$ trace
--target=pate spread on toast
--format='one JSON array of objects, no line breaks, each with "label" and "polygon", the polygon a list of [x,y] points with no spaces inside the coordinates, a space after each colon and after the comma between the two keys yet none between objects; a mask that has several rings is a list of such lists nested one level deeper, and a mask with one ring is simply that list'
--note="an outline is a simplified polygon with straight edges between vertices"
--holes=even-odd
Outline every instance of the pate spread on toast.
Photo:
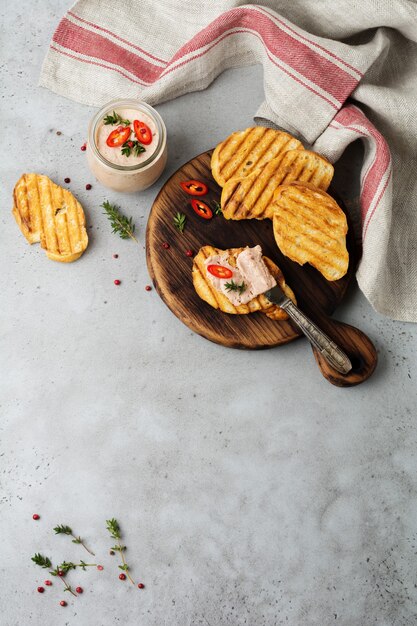
[{"label": "pate spread on toast", "polygon": [[[222,250],[209,245],[201,247],[193,262],[192,277],[195,290],[200,297],[214,308],[230,314],[248,314],[252,312],[260,311],[273,320],[284,320],[289,318],[284,310],[269,301],[263,293],[259,293],[248,300],[240,303],[235,300],[235,305],[226,294],[227,290],[223,289],[211,278],[208,269],[209,261],[223,260],[220,265],[231,270],[232,277],[228,271],[227,277],[223,279],[224,283],[233,281],[238,288],[243,284],[241,269],[245,266],[237,261],[239,255],[245,252],[249,248],[233,248],[226,250]],[[296,302],[294,294],[285,282],[284,276],[276,264],[266,256],[261,256],[268,275],[273,278],[273,282],[266,283],[265,290],[278,283],[289,298]],[[244,284],[244,288],[249,290],[252,285]],[[268,280],[264,276],[261,280]],[[248,250],[256,250],[257,247]],[[246,258],[246,262],[250,260]]]}]

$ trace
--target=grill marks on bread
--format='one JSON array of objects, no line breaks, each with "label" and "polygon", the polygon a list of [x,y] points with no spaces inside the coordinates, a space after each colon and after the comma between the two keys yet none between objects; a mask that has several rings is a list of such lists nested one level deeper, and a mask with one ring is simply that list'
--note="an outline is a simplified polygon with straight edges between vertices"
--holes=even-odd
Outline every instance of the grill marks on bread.
[{"label": "grill marks on bread", "polygon": [[345,214],[334,199],[325,192],[308,183],[295,182],[290,184],[280,186],[277,190],[274,197],[274,205],[273,226],[275,239],[279,248],[284,255],[301,265],[309,263],[322,273],[325,278],[330,281],[338,280],[347,273],[349,257],[346,247],[346,236],[348,228]]},{"label": "grill marks on bread", "polygon": [[252,171],[267,164],[272,159],[289,150],[303,148],[301,142],[287,133],[262,127],[255,127],[233,133],[216,147],[212,155],[211,164],[213,177],[222,188],[230,178],[247,176]]},{"label": "grill marks on bread", "polygon": [[12,212],[22,232],[30,244],[39,242],[50,259],[62,262],[72,262],[79,258],[88,246],[88,238],[85,226],[85,216],[81,205],[69,191],[57,185],[46,176],[32,173],[23,174],[15,186],[13,195],[14,201]]},{"label": "grill marks on bread", "polygon": [[334,170],[332,165],[323,157],[311,151],[297,149],[281,153],[278,157],[268,162],[264,167],[256,169],[247,176],[229,180],[223,188],[221,198],[222,211],[225,218],[237,220],[246,219],[264,219],[273,217],[273,200],[275,191],[281,184],[296,181],[311,182],[319,188],[326,190],[331,182]]}]

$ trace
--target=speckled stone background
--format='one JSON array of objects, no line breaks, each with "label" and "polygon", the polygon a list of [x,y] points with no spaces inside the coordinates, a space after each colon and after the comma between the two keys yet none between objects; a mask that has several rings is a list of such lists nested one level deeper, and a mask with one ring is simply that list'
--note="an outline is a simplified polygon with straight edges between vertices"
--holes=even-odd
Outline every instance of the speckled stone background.
[{"label": "speckled stone background", "polygon": [[[379,352],[379,367],[370,381],[356,388],[342,390],[329,385],[320,375],[305,340],[262,353],[227,350],[195,336],[172,315],[155,293],[143,290],[148,281],[144,252],[146,219],[160,183],[141,195],[125,196],[109,192],[93,181],[80,148],[92,110],[37,88],[37,79],[48,42],[67,4],[65,0],[25,1],[1,4],[1,245],[0,568],[1,572],[0,621],[3,626],[53,625],[232,626],[329,626],[411,626],[417,624],[416,372],[417,326],[389,321],[373,311],[354,285],[336,316],[360,327],[373,338]],[[262,71],[257,67],[224,73],[207,91],[189,95],[158,107],[168,126],[170,155],[165,179],[183,162],[217,143],[230,131],[248,126],[262,98]],[[91,243],[81,261],[67,266],[48,261],[40,247],[27,245],[10,214],[12,187],[23,171],[41,171],[60,183],[68,175],[73,190],[85,207]],[[86,590],[77,600],[64,593],[58,580],[41,596],[35,589],[47,576],[29,560],[36,550],[56,560],[85,558],[82,549],[51,530],[58,523],[70,524],[92,546],[104,571],[72,572],[67,579]],[[121,521],[128,549],[126,553],[134,579],[147,585],[143,592],[118,580],[117,557],[110,555],[104,520],[114,515]],[[136,220],[140,245],[114,237],[99,206],[105,198],[119,203]],[[347,155],[340,182],[344,193],[356,194],[350,175],[357,170],[358,155]],[[68,607],[61,608],[58,601],[67,595]],[[42,516],[37,523],[31,519],[35,511]]]}]

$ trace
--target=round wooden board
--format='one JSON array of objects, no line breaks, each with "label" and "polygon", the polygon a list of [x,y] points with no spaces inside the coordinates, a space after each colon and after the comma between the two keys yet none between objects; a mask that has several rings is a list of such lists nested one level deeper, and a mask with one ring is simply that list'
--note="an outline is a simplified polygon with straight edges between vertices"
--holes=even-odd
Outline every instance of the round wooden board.
[{"label": "round wooden board", "polygon": [[[200,199],[211,205],[220,200],[221,189],[211,176],[210,161],[212,151],[208,151],[194,158],[175,172],[162,188],[152,206],[147,227],[146,246],[148,270],[159,295],[175,315],[192,330],[210,340],[228,347],[254,349],[273,347],[287,343],[299,337],[301,333],[290,321],[273,321],[260,312],[247,315],[229,315],[215,309],[200,299],[193,287],[191,270],[193,259],[186,256],[185,251],[190,248],[196,254],[201,246],[209,244],[221,249],[245,246],[261,245],[264,254],[272,259],[281,269],[287,282],[295,292],[299,306],[314,319],[315,314],[331,314],[342,299],[355,269],[355,241],[351,227],[348,234],[347,243],[350,259],[348,273],[339,281],[329,282],[310,265],[301,266],[284,257],[276,245],[270,220],[251,220],[237,221],[227,220],[220,215],[208,220],[201,219],[193,210],[191,204],[192,197],[182,190],[179,182],[191,179],[196,179],[206,183],[209,189],[208,194]],[[174,216],[176,212],[183,212],[187,218],[183,235],[174,226]],[[167,250],[163,246],[164,241],[170,245]],[[336,195],[330,188],[331,195]]]}]

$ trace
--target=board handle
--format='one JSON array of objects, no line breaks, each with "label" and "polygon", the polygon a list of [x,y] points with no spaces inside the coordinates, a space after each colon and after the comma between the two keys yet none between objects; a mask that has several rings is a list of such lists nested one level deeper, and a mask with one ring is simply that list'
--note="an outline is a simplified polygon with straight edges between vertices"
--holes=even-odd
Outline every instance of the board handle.
[{"label": "board handle", "polygon": [[312,346],[314,356],[323,376],[332,384],[341,387],[345,387],[357,385],[368,379],[374,371],[377,364],[377,352],[375,347],[372,342],[366,334],[357,328],[321,314],[319,319],[315,316],[315,321],[319,326],[346,354],[350,360],[353,368],[346,374],[340,373],[329,364],[319,350]]}]

